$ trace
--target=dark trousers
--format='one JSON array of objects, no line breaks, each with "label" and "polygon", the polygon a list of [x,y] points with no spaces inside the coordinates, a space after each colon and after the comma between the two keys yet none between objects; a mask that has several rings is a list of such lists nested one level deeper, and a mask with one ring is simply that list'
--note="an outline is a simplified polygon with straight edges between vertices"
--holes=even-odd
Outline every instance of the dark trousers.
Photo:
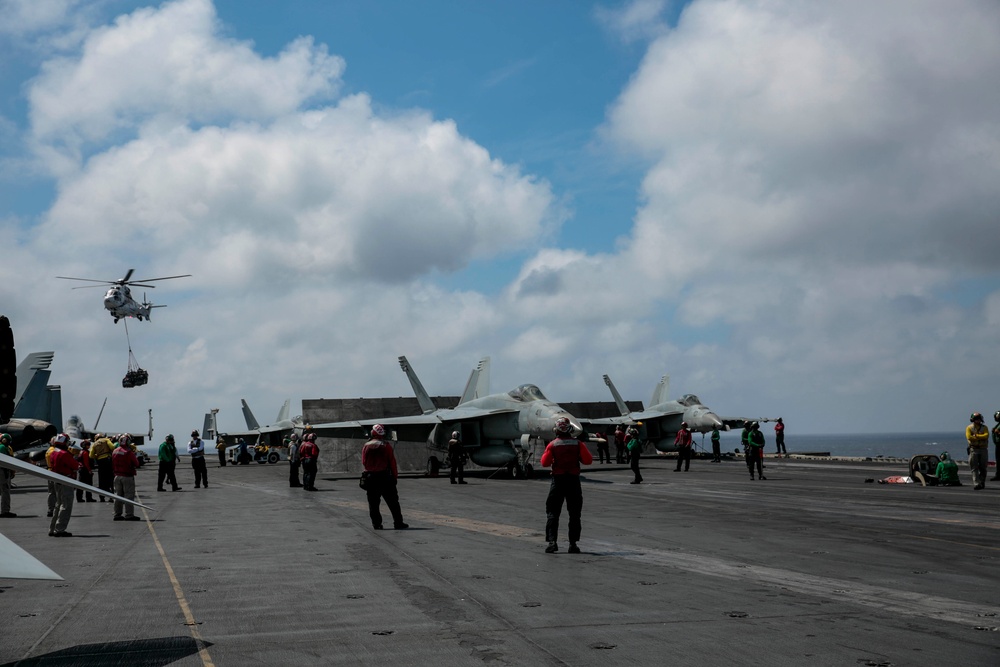
[{"label": "dark trousers", "polygon": [[302,485],[300,478],[300,469],[301,465],[300,461],[290,462],[290,466],[289,481],[290,487],[301,487]]},{"label": "dark trousers", "polygon": [[546,501],[546,542],[556,542],[557,538],[560,514],[564,500],[569,514],[569,528],[568,533],[569,541],[572,545],[579,540],[581,532],[581,515],[583,503],[582,493],[579,475],[571,474],[552,475],[549,492]]},{"label": "dark trousers", "polygon": [[204,456],[192,457],[192,467],[194,471],[196,488],[203,484],[206,488],[208,486],[207,477],[207,466]]},{"label": "dark trousers", "polygon": [[[86,484],[93,485],[93,472],[82,468],[79,471],[79,481]],[[84,491],[78,489],[76,492],[76,502],[84,502]],[[86,501],[93,501],[94,499],[91,491],[86,491]]]},{"label": "dark trousers", "polygon": [[227,463],[226,458],[226,454],[225,449],[218,450],[219,464],[220,467],[225,467]]},{"label": "dark trousers", "polygon": [[630,452],[630,467],[634,474],[634,482],[639,483],[643,480],[639,467],[640,455],[638,451]]},{"label": "dark trousers", "polygon": [[315,488],[314,484],[317,471],[317,460],[314,458],[303,458],[301,462],[303,477],[303,488],[307,490],[311,490]]},{"label": "dark trousers", "polygon": [[157,489],[163,489],[164,480],[170,483],[171,486],[174,490],[178,488],[175,472],[176,462],[174,461],[168,462],[160,461],[158,465],[157,480]]},{"label": "dark trousers", "polygon": [[784,440],[784,434],[783,433],[776,435],[776,443],[777,453],[782,453],[787,454],[787,449],[786,451]]},{"label": "dark trousers", "polygon": [[598,457],[600,463],[611,463],[610,451],[609,446],[607,442],[603,443],[597,443],[598,451]]},{"label": "dark trousers", "polygon": [[762,467],[762,463],[761,448],[748,447],[746,454],[746,458],[747,466],[752,478],[754,475],[755,466],[758,476],[763,476]]},{"label": "dark trousers", "polygon": [[692,453],[692,447],[682,446],[678,448],[678,459],[675,471],[680,471],[683,462],[685,471],[689,469]]},{"label": "dark trousers", "polygon": [[370,473],[368,485],[366,491],[369,508],[370,519],[374,528],[382,528],[382,516],[380,510],[380,503],[383,498],[393,518],[394,526],[399,526],[404,523],[401,512],[395,478],[389,470],[380,472]]},{"label": "dark trousers", "polygon": [[456,474],[458,482],[463,482],[464,470],[464,464],[460,457],[458,460],[453,459],[451,463],[450,474],[450,479],[451,483],[456,483]]},{"label": "dark trousers", "polygon": [[721,448],[719,440],[712,440],[713,460],[717,462],[721,462]]},{"label": "dark trousers", "polygon": [[623,443],[616,443],[616,461],[619,465],[625,463],[626,459],[624,447]]},{"label": "dark trousers", "polygon": [[110,456],[103,459],[97,460],[98,486],[101,489],[109,493],[113,493],[113,483],[114,475]]}]

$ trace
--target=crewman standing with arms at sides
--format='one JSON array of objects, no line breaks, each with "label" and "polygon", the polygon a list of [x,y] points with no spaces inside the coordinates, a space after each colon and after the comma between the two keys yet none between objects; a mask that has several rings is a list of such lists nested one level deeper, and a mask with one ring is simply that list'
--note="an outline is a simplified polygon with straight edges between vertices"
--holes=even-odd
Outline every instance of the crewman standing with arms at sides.
[{"label": "crewman standing with arms at sides", "polygon": [[[80,464],[78,480],[84,483],[93,486],[93,475],[89,455],[89,451],[91,444],[90,440],[84,439],[80,444],[80,446],[73,451],[74,457]],[[78,489],[76,492],[76,502],[80,503],[85,502],[97,502],[90,491],[85,492]]]},{"label": "crewman standing with arms at sides", "polygon": [[303,487],[300,478],[300,455],[299,451],[300,447],[298,435],[294,433],[287,439],[288,457],[290,466],[289,479],[289,483],[290,487],[294,488]]},{"label": "crewman standing with arms at sides", "polygon": [[616,450],[616,463],[621,464],[625,463],[625,431],[622,425],[618,424],[614,433],[614,438]]},{"label": "crewman standing with arms at sides", "polygon": [[395,529],[400,530],[410,528],[403,520],[398,498],[397,483],[398,474],[397,465],[391,441],[386,438],[385,427],[376,423],[371,429],[371,437],[364,445],[362,451],[362,465],[368,480],[366,490],[371,522],[374,529],[379,530],[383,528],[380,507],[381,499],[384,499],[393,519]]},{"label": "crewman standing with arms at sides", "polygon": [[691,433],[686,422],[682,422],[680,428],[675,437],[675,444],[678,448],[678,456],[677,465],[674,472],[681,471],[681,466],[683,461],[685,471],[689,471],[693,443]]},{"label": "crewman standing with arms at sides", "polygon": [[591,465],[593,459],[592,455],[584,442],[571,437],[572,428],[568,418],[562,416],[555,422],[554,430],[556,437],[548,443],[540,459],[540,464],[544,467],[552,467],[550,487],[546,502],[546,553],[554,553],[558,551],[557,538],[560,514],[564,500],[569,514],[568,536],[569,540],[568,553],[581,553],[577,544],[581,534],[581,517],[583,501],[580,480],[580,465]]},{"label": "crewman standing with arms at sides", "polygon": [[[98,433],[91,448],[90,458],[96,463],[98,479],[97,487],[109,493],[113,493],[113,478],[114,476],[111,457],[114,449],[114,446],[110,439],[106,437],[102,434]],[[104,496],[98,496],[99,502],[105,502]]]},{"label": "crewman standing with arms at sides", "polygon": [[464,480],[464,462],[465,454],[461,439],[461,435],[459,431],[454,431],[448,444],[448,451],[450,466],[450,484],[467,484]]},{"label": "crewman standing with arms at sides", "polygon": [[747,436],[747,448],[746,452],[748,469],[752,480],[754,479],[754,469],[755,467],[760,480],[766,479],[763,473],[763,465],[762,461],[765,442],[764,434],[760,430],[759,423],[755,421],[750,424],[750,429]]},{"label": "crewman standing with arms at sides", "polygon": [[[49,535],[56,537],[70,537],[73,535],[66,531],[72,513],[75,493],[75,489],[69,486],[55,483],[55,504],[50,525]],[[53,438],[54,448],[50,457],[50,468],[52,472],[72,479],[76,479],[80,463],[67,451],[70,440],[68,434],[62,433]]]},{"label": "crewman standing with arms at sides", "polygon": [[639,435],[638,429],[630,425],[626,432],[627,443],[626,446],[630,467],[634,475],[634,480],[629,484],[640,484],[643,479],[641,474],[639,465],[642,445]]},{"label": "crewman standing with arms at sides", "polygon": [[[129,436],[124,434],[119,437],[119,443],[112,455],[112,465],[114,472],[114,493],[119,496],[131,500],[135,499],[135,477],[136,471],[139,467],[137,456],[130,446]],[[134,516],[134,506],[115,499],[113,503],[114,515],[113,521],[141,521],[140,517]]]},{"label": "crewman standing with arms at sides", "polygon": [[170,482],[173,491],[177,491],[181,489],[177,482],[175,473],[176,463],[179,458],[177,451],[174,436],[169,433],[159,447],[158,454],[157,492],[165,492],[164,481]]},{"label": "crewman standing with arms at sides", "polygon": [[970,418],[970,423],[966,430],[966,436],[969,447],[969,462],[972,473],[974,485],[974,490],[984,489],[987,475],[989,432],[984,424],[982,415],[975,411]]},{"label": "crewman standing with arms at sides", "polygon": [[782,418],[779,417],[774,427],[775,434],[776,456],[781,459],[782,455],[787,459],[787,451],[785,447],[784,434],[785,426]]},{"label": "crewman standing with arms at sides", "polygon": [[219,467],[226,467],[226,451],[228,444],[223,436],[219,436],[217,439],[216,444],[217,453],[219,461]]},{"label": "crewman standing with arms at sides", "polygon": [[304,441],[299,449],[299,455],[301,463],[303,475],[303,481],[302,488],[306,491],[316,492],[315,481],[318,468],[319,449],[315,442],[316,437],[315,433],[309,433],[304,436]]},{"label": "crewman standing with arms at sides", "polygon": [[996,423],[992,430],[992,440],[995,447],[994,453],[994,457],[997,464],[995,475],[990,479],[994,481],[1000,481],[1000,410],[994,413],[994,419]]},{"label": "crewman standing with arms at sides", "polygon": [[713,451],[713,457],[712,462],[721,462],[721,435],[718,426],[715,426],[711,434],[711,439]]},{"label": "crewman standing with arms at sides", "polygon": [[207,465],[205,459],[205,449],[203,440],[199,437],[199,433],[196,429],[191,432],[191,439],[188,444],[187,448],[188,452],[191,456],[193,469],[195,478],[195,488],[200,488],[202,484],[207,488]]},{"label": "crewman standing with arms at sides", "polygon": [[[11,480],[13,476],[13,472],[5,468],[0,468],[0,518],[13,518],[17,516],[15,513],[11,512],[10,497]],[[13,456],[13,450],[11,446],[12,440],[11,435],[4,433],[0,435],[0,453],[9,456]]]}]

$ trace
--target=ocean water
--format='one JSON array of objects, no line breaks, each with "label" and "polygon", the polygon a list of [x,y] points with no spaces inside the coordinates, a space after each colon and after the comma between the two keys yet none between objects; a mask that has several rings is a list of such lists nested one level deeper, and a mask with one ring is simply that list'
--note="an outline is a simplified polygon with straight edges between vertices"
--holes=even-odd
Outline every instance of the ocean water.
[{"label": "ocean water", "polygon": [[[789,453],[828,452],[834,456],[869,457],[895,457],[907,459],[916,454],[938,454],[947,450],[955,459],[963,459],[966,455],[966,442],[963,429],[957,429],[953,432],[929,433],[895,433],[800,435],[786,431],[785,444]],[[739,432],[724,433],[721,444],[723,451],[732,451],[739,446]],[[769,455],[775,451],[773,432],[765,431],[766,442],[765,451]],[[710,452],[711,446],[706,437],[705,446]],[[992,459],[993,445],[990,449]]]}]

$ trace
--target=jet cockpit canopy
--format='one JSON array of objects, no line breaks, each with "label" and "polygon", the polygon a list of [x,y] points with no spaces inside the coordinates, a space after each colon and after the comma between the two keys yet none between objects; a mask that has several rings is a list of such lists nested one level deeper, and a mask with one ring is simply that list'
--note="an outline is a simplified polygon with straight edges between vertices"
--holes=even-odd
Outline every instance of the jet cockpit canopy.
[{"label": "jet cockpit canopy", "polygon": [[548,400],[537,386],[532,384],[524,384],[507,393],[510,397],[518,401],[527,402],[539,400],[544,401]]},{"label": "jet cockpit canopy", "polygon": [[700,400],[696,395],[690,394],[686,394],[681,397],[677,402],[687,407],[690,407],[703,404]]}]

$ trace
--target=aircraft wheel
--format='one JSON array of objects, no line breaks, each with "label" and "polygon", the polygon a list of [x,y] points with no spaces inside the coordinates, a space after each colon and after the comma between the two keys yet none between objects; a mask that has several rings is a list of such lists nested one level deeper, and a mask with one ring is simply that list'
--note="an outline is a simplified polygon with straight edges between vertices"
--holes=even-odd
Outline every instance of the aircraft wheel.
[{"label": "aircraft wheel", "polygon": [[273,452],[268,455],[267,460],[268,464],[274,464],[278,462],[280,458],[280,456],[276,453]]},{"label": "aircraft wheel", "polygon": [[441,466],[441,461],[435,456],[430,456],[428,459],[426,468],[427,472],[430,476],[438,476]]}]

